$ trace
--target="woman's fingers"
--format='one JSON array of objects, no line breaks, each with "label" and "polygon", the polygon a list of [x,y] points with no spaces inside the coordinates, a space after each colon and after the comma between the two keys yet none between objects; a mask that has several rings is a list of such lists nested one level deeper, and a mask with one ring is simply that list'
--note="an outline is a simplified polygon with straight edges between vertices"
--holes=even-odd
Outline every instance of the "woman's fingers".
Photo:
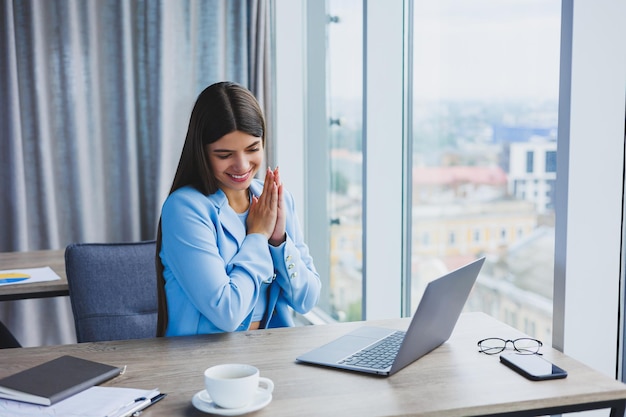
[{"label": "woman's fingers", "polygon": [[283,186],[280,177],[279,168],[277,167],[273,170],[274,181],[277,188],[276,197],[277,214],[275,227],[269,240],[270,244],[277,246],[284,242],[286,237],[285,230],[286,232],[286,213],[284,207]]},{"label": "woman's fingers", "polygon": [[247,223],[248,233],[263,233],[269,239],[274,231],[276,224],[278,212],[278,188],[272,180],[265,183],[263,192],[258,198],[254,196],[249,211]]},{"label": "woman's fingers", "polygon": [[275,183],[279,186],[282,185],[280,178],[279,167],[277,166],[273,172],[274,178]]},{"label": "woman's fingers", "polygon": [[273,181],[273,172],[269,169],[271,168],[267,168],[264,183],[263,191],[262,195],[266,193],[271,191],[271,189]]},{"label": "woman's fingers", "polygon": [[247,225],[248,227],[248,233],[263,233],[273,242],[279,243],[284,241],[285,232],[286,216],[283,205],[283,189],[278,166],[273,170],[268,167],[266,173],[261,195],[257,197],[253,197],[253,201],[249,212]]}]

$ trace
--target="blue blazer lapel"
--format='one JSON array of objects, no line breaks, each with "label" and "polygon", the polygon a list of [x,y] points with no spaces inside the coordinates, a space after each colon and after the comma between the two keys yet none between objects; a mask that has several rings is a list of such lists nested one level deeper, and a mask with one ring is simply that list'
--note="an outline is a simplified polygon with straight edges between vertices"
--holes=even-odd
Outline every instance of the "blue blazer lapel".
[{"label": "blue blazer lapel", "polygon": [[[228,232],[237,242],[240,247],[246,236],[246,229],[241,227],[241,221],[234,210],[229,206],[227,197],[220,188],[216,193],[208,196],[209,200],[217,207],[218,219],[224,230]],[[263,189],[263,182],[257,179],[256,179],[251,182],[250,189],[252,195],[258,197],[261,193]]]},{"label": "blue blazer lapel", "polygon": [[237,241],[238,246],[241,246],[246,236],[245,227],[242,227],[241,221],[235,211],[229,206],[227,197],[221,189],[208,197],[217,208],[218,221],[222,228]]},{"label": "blue blazer lapel", "polygon": [[[219,217],[224,229],[234,237],[237,241],[240,247],[247,234],[246,229],[241,227],[241,221],[235,211],[229,206],[227,198],[223,191],[219,190],[214,196],[219,197],[216,195],[221,194],[220,203]],[[253,196],[258,197],[262,190],[262,183],[254,179],[250,186],[250,190]]]}]

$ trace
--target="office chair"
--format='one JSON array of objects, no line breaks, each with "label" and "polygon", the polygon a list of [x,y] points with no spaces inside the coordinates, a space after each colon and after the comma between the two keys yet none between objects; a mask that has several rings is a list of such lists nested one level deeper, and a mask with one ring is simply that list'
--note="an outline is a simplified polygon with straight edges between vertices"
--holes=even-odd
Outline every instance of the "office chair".
[{"label": "office chair", "polygon": [[14,348],[21,347],[21,345],[7,327],[0,320],[0,349],[9,348]]},{"label": "office chair", "polygon": [[157,309],[157,299],[155,257],[156,245],[154,240],[130,243],[95,243],[69,244],[65,251],[65,261],[70,299],[78,342],[116,340],[156,337]]}]

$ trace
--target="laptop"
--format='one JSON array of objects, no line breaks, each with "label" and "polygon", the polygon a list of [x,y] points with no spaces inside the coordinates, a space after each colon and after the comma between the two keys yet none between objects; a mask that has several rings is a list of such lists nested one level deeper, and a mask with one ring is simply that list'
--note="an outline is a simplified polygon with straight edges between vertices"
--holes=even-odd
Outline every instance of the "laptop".
[{"label": "laptop", "polygon": [[392,375],[436,348],[448,340],[456,324],[485,259],[483,257],[444,275],[428,284],[406,332],[397,330],[370,326],[363,326],[329,343],[296,357],[298,363],[318,365],[386,376]]}]

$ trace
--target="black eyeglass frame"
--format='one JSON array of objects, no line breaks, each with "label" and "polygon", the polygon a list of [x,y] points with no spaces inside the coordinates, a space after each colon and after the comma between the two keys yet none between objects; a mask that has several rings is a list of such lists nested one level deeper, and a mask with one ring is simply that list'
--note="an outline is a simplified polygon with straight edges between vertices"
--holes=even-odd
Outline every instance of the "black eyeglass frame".
[{"label": "black eyeglass frame", "polygon": [[[492,355],[497,354],[502,352],[506,349],[509,342],[512,344],[513,348],[517,353],[525,355],[530,355],[534,354],[539,355],[543,355],[538,350],[544,345],[540,340],[532,338],[518,338],[513,340],[493,337],[489,338],[483,339],[477,342],[479,352],[488,355]],[[522,348],[518,348],[518,346],[516,346],[516,342],[520,342],[526,340],[531,341],[537,344],[536,349],[531,350]],[[486,348],[482,346],[483,343],[490,340],[501,341],[503,346],[491,347]]]}]

